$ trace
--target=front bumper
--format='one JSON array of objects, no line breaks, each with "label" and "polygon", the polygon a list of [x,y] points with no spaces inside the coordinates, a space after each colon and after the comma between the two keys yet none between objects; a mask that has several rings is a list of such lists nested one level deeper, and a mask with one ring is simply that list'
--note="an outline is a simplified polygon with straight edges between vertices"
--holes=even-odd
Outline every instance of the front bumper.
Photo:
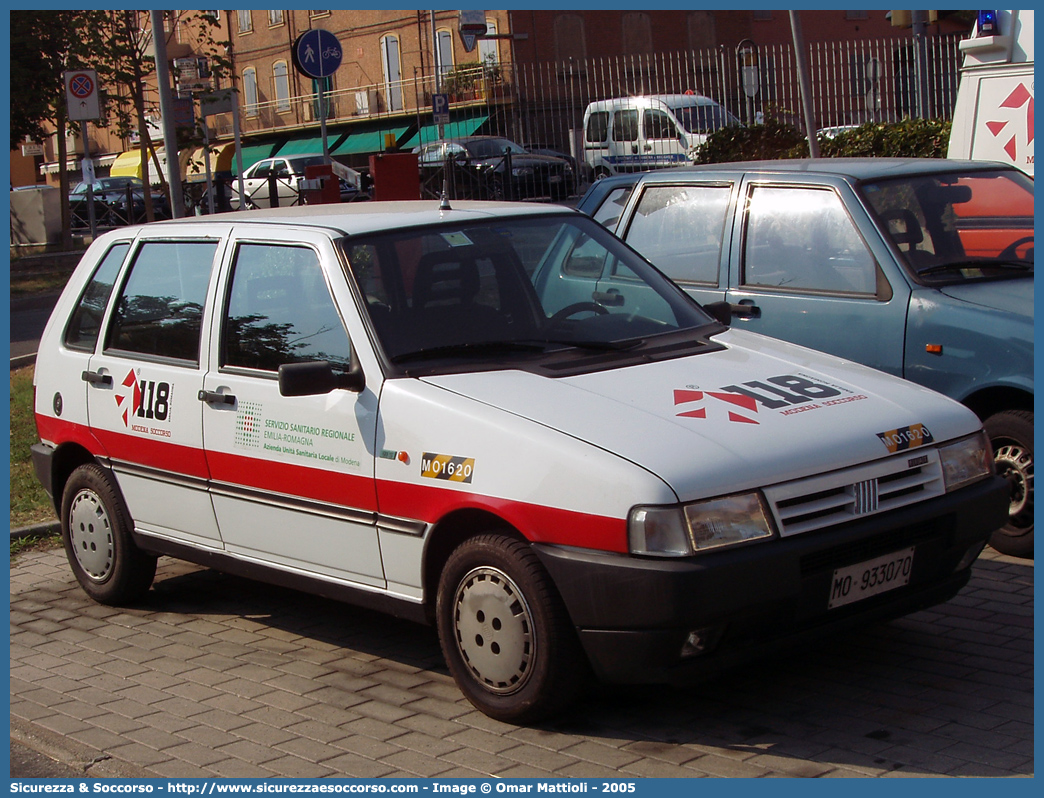
[{"label": "front bumper", "polygon": [[[970,568],[961,561],[977,554],[993,532],[1007,521],[1008,485],[1002,478],[994,477],[948,495],[838,527],[681,559],[645,558],[553,546],[534,547],[558,587],[595,672],[602,681],[624,683],[686,683],[790,643],[800,643],[856,625],[893,618],[949,600],[969,581]],[[916,547],[909,584],[832,610],[827,608],[834,570],[912,547]],[[681,655],[690,633],[699,630],[706,645],[699,654]]]}]

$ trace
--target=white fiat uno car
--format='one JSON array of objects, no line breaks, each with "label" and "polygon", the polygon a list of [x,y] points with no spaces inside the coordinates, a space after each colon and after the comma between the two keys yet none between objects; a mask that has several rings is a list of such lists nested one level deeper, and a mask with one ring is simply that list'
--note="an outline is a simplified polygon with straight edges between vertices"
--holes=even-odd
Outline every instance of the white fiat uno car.
[{"label": "white fiat uno car", "polygon": [[467,698],[489,716],[521,724],[548,716],[578,695],[585,681],[682,683],[779,644],[947,601],[963,586],[986,539],[1007,519],[1008,495],[976,416],[957,403],[906,381],[793,345],[732,329],[705,310],[596,222],[572,210],[524,204],[398,202],[243,212],[120,229],[101,236],[86,252],[46,327],[36,365],[36,472],[55,502],[71,569],[90,598],[108,605],[135,602],[151,587],[159,554],[340,599],[436,625],[450,670]]}]

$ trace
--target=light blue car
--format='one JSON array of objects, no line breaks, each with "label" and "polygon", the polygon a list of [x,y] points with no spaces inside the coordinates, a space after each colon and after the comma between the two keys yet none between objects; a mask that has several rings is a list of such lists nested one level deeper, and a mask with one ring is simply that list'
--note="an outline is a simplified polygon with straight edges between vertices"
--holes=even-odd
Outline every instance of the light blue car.
[{"label": "light blue car", "polygon": [[[668,170],[613,179],[612,185],[595,185],[577,207],[608,226],[704,305],[735,326],[828,352],[908,379],[959,400],[980,415],[993,443],[998,469],[1011,483],[1010,523],[991,538],[991,545],[1006,554],[1033,556],[1033,179],[1018,170],[992,163],[927,159],[842,158],[721,164]],[[608,264],[597,274],[576,275],[596,283],[592,290],[604,302],[626,302],[627,279]]]}]

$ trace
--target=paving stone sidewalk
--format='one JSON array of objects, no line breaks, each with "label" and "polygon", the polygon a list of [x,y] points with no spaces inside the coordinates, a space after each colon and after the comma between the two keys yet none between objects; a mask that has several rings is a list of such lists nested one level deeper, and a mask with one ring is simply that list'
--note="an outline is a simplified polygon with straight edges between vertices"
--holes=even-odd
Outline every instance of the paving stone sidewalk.
[{"label": "paving stone sidewalk", "polygon": [[433,630],[341,604],[162,559],[155,586],[142,606],[121,610],[93,604],[78,588],[60,550],[22,553],[11,567],[11,737],[72,765],[89,776],[190,777],[790,777],[1033,776],[1033,563],[985,550],[969,586],[949,604],[832,640],[809,651],[762,661],[724,678],[682,691],[656,687],[600,687],[565,720],[537,728],[518,728],[485,718],[464,700],[448,674]]}]

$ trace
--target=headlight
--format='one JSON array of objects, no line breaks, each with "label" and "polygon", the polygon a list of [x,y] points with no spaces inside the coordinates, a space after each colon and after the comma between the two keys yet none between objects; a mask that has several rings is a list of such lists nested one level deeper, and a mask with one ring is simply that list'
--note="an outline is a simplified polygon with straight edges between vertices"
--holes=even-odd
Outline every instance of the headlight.
[{"label": "headlight", "polygon": [[994,472],[994,459],[992,449],[985,433],[981,432],[939,448],[946,489],[949,492],[986,477]]},{"label": "headlight", "polygon": [[759,494],[754,492],[723,497],[681,506],[663,507],[639,506],[631,511],[628,527],[629,546],[631,553],[661,556],[687,556],[708,550],[773,536],[773,531]]}]

